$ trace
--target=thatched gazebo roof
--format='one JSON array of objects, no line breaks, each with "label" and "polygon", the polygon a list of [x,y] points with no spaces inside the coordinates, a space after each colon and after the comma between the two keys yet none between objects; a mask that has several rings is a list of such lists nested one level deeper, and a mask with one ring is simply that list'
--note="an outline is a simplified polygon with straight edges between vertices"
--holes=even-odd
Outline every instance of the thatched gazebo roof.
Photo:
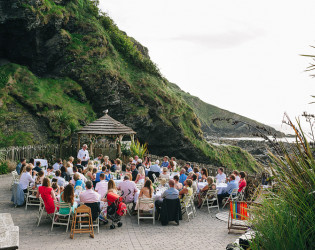
[{"label": "thatched gazebo roof", "polygon": [[128,127],[117,121],[111,117],[106,113],[105,115],[80,129],[78,133],[80,134],[84,134],[105,135],[127,135],[136,134],[135,130],[134,132],[130,127]]},{"label": "thatched gazebo roof", "polygon": [[[78,132],[78,151],[80,148],[80,136],[81,134],[85,134],[89,135],[91,140],[93,134],[94,135],[112,136],[116,137],[116,140],[122,141],[123,137],[126,135],[130,135],[132,141],[134,140],[134,136],[136,133],[132,128],[128,127],[117,121],[108,115],[108,110],[107,110],[103,112],[105,113],[105,115],[80,129]],[[121,154],[121,147],[119,143],[117,149],[119,157]],[[91,143],[90,146],[90,151],[92,151],[93,147],[93,143]]]}]

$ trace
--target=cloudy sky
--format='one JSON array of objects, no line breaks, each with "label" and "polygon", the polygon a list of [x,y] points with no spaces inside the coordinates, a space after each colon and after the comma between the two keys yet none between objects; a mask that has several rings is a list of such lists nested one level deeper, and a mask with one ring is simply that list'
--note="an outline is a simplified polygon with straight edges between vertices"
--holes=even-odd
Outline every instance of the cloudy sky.
[{"label": "cloudy sky", "polygon": [[308,45],[315,45],[315,0],[309,0],[266,0],[262,1],[254,0],[107,0],[100,0],[100,8],[111,16],[119,27],[147,47],[150,53],[151,58],[159,67],[166,78],[180,86],[183,90],[197,96],[206,102],[267,124],[280,125],[285,111],[293,118],[299,115],[304,111],[314,112],[315,105],[308,104],[312,101],[311,95],[315,95],[315,79],[310,77],[308,73],[304,71],[310,62],[309,58],[301,57],[300,54],[315,54],[315,50]]}]

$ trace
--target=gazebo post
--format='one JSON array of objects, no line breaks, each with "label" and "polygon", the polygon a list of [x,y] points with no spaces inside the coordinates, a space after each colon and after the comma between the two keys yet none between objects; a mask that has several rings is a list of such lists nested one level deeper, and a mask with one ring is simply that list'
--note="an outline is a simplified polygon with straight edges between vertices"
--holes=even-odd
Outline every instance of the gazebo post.
[{"label": "gazebo post", "polygon": [[118,140],[119,138],[119,142],[117,146],[117,153],[119,158],[120,158],[122,153],[121,150],[121,143],[120,145],[121,141],[122,143],[123,135],[119,135]]},{"label": "gazebo post", "polygon": [[130,137],[131,137],[131,141],[134,142],[134,134],[131,134]]},{"label": "gazebo post", "polygon": [[77,151],[81,150],[80,149],[80,134],[78,132],[78,138]]},{"label": "gazebo post", "polygon": [[90,144],[90,152],[93,156],[94,158],[93,148],[92,135],[93,134],[89,134],[89,138],[91,143]]}]

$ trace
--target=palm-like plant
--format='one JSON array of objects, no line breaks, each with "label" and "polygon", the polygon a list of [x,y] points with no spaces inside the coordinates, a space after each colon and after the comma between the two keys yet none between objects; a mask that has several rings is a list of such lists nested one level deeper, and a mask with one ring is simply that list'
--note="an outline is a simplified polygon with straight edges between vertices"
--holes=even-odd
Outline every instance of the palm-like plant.
[{"label": "palm-like plant", "polygon": [[142,144],[138,141],[140,140],[135,140],[137,141],[132,141],[131,143],[130,150],[133,157],[136,155],[138,155],[141,160],[148,151],[148,147],[147,149],[148,144],[146,143],[145,143],[141,145]]},{"label": "palm-like plant", "polygon": [[252,245],[252,249],[314,249],[314,238],[315,234],[314,230],[315,218],[315,163],[311,148],[302,130],[298,120],[298,128],[294,126],[287,116],[288,120],[288,124],[293,128],[296,138],[296,142],[287,148],[282,144],[278,144],[282,155],[275,155],[270,152],[269,154],[272,161],[271,170],[274,176],[274,180],[279,187],[275,193],[271,191],[265,195],[262,206],[253,210],[253,226],[257,233]]}]

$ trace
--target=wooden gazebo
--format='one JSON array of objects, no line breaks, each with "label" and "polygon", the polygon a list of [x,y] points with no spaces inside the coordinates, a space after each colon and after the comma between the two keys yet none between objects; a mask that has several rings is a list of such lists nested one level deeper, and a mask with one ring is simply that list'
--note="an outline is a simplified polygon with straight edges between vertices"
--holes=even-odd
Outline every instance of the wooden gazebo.
[{"label": "wooden gazebo", "polygon": [[[80,148],[80,136],[83,134],[89,135],[90,139],[94,136],[111,136],[115,138],[116,136],[116,141],[118,140],[121,142],[123,138],[126,134],[130,136],[132,141],[134,140],[134,135],[137,133],[130,128],[131,127],[126,126],[119,122],[114,119],[107,114],[109,110],[105,110],[107,111],[104,111],[105,115],[80,129],[78,133],[78,151]],[[117,147],[117,152],[120,158],[121,154],[121,147],[119,143]],[[90,147],[90,151],[92,154],[93,150],[93,144],[91,141]]]}]

